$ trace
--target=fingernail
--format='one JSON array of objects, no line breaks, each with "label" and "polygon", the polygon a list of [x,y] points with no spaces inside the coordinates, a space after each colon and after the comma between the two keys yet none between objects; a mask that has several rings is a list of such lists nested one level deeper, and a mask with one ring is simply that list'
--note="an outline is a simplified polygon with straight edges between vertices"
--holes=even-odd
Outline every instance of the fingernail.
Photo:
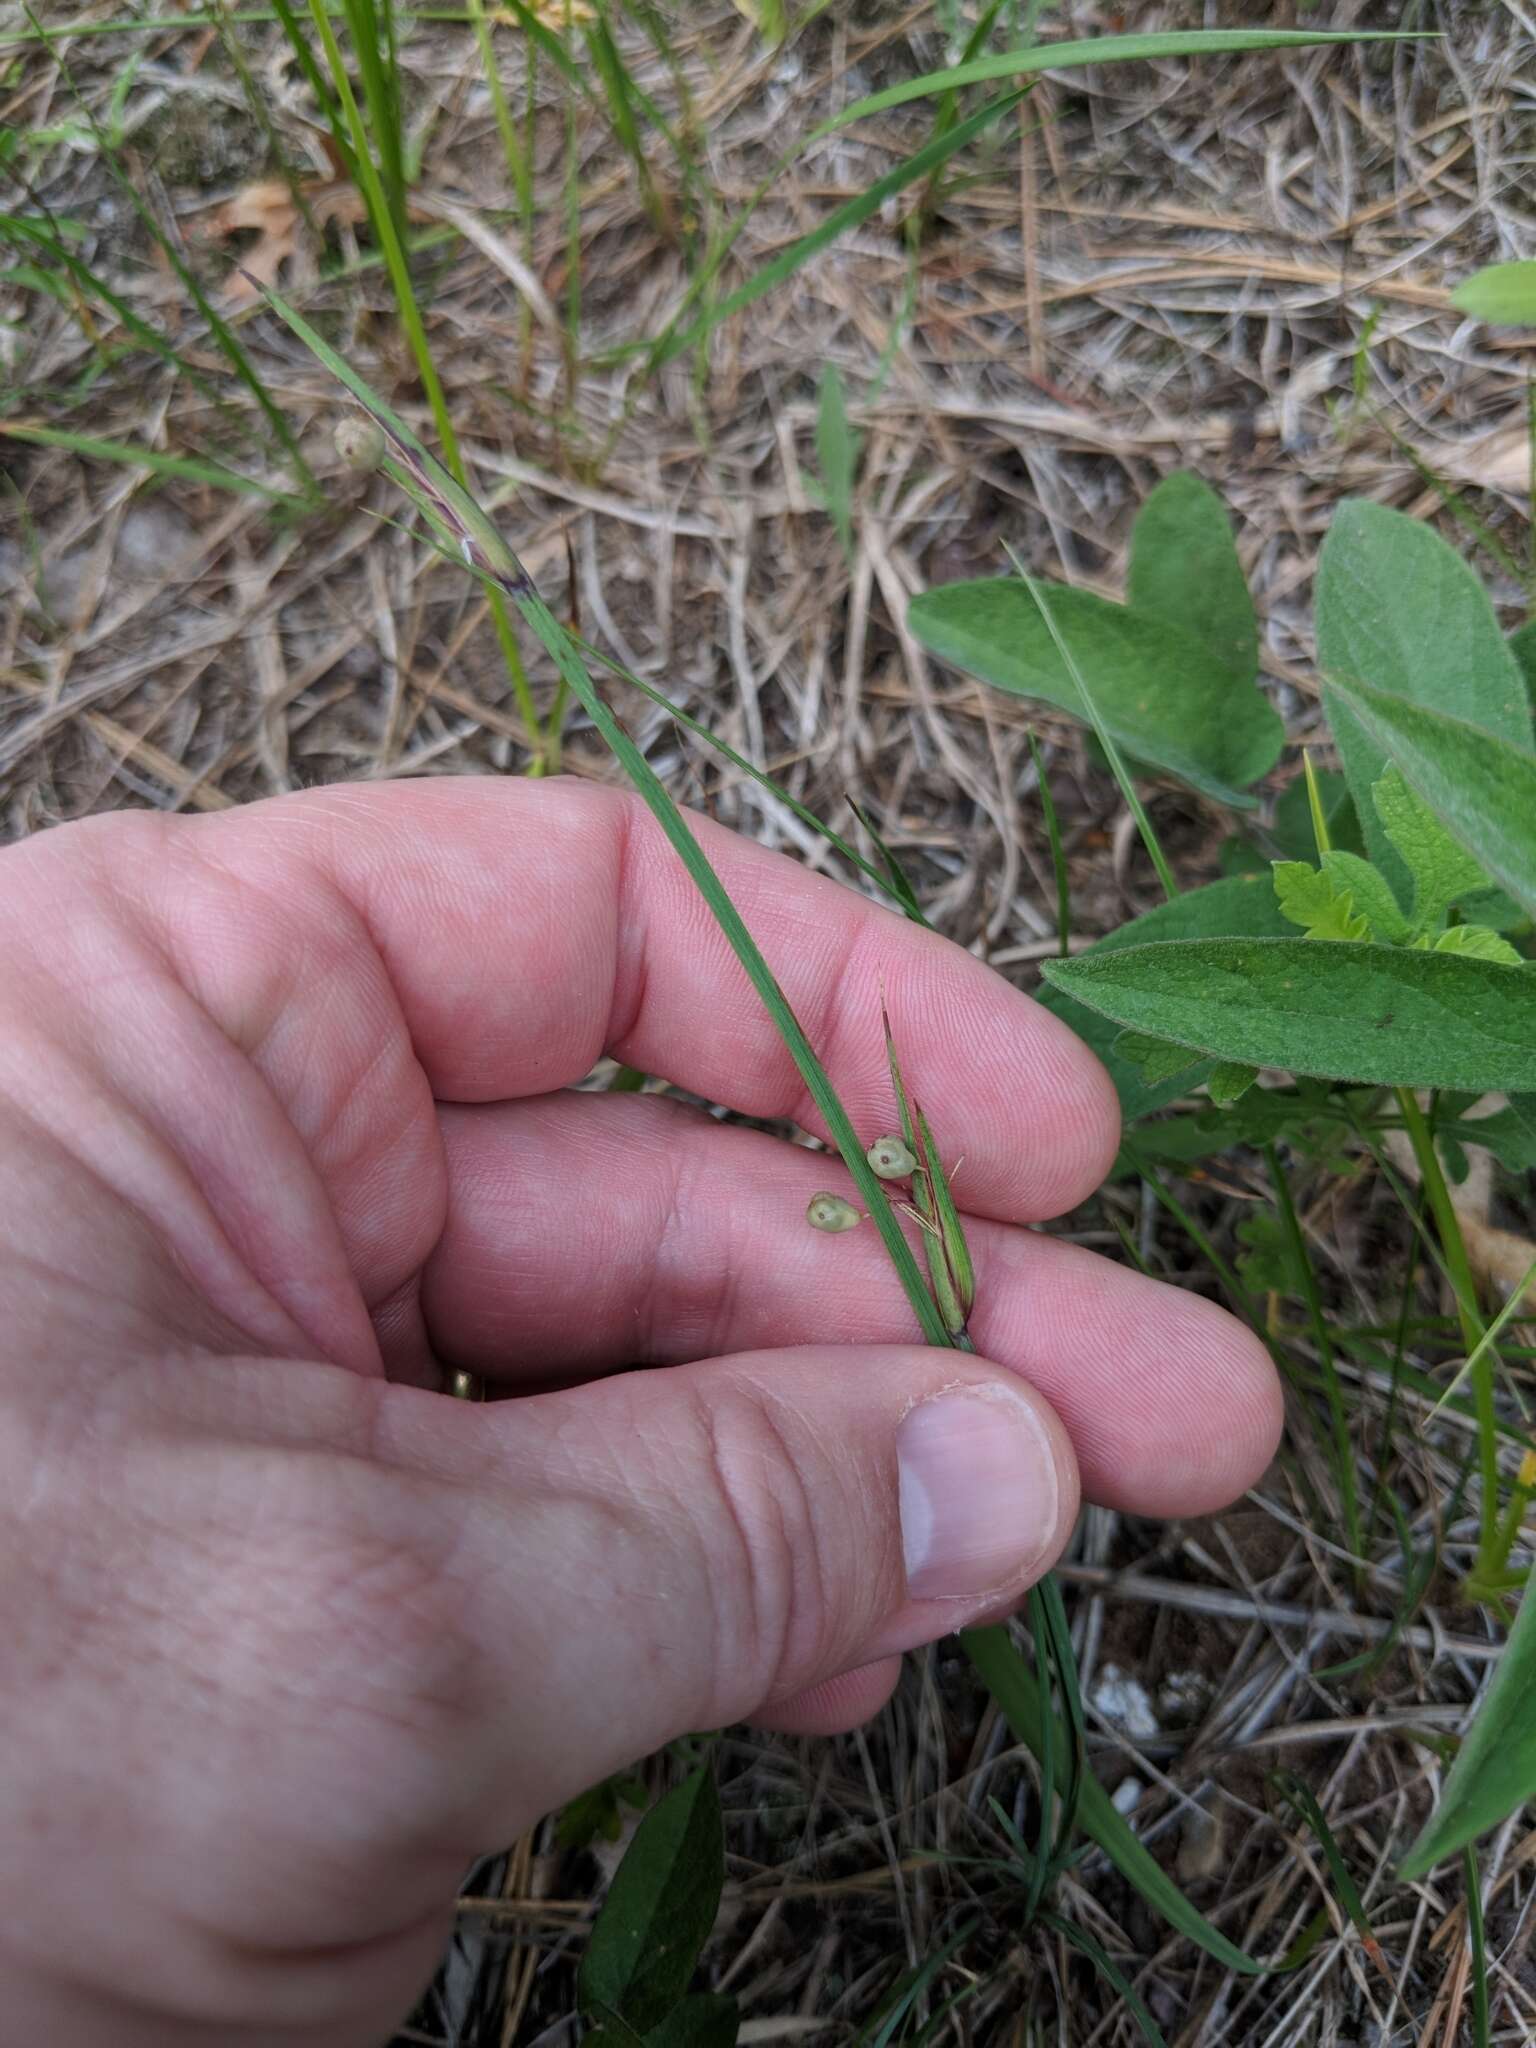
[{"label": "fingernail", "polygon": [[927,1399],[909,1412],[898,1429],[899,1506],[908,1590],[916,1598],[954,1598],[980,1595],[1006,1585],[1042,1556],[1054,1536],[1058,1507],[1058,1483],[1050,1443],[1029,1405],[1001,1390],[995,1396],[984,1392],[947,1392]]}]

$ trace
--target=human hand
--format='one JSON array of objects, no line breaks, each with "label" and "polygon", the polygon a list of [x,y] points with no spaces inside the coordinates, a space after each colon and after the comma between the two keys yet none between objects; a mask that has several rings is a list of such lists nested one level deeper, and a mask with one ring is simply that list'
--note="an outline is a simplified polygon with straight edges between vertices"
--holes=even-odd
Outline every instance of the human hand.
[{"label": "human hand", "polygon": [[[127,814],[54,830],[0,855],[0,1631],[0,1967],[13,2037],[60,2047],[378,2041],[431,1970],[464,1866],[585,1786],[682,1732],[748,1718],[808,1732],[852,1726],[885,1699],[900,1651],[1015,1603],[1066,1542],[1080,1493],[1136,1514],[1198,1513],[1227,1501],[1263,1469],[1278,1435],[1278,1390],[1263,1348],[1214,1306],[1021,1227],[1084,1199],[1114,1156],[1115,1100],[1104,1073],[1065,1028],[956,947],[714,826],[696,828],[863,1132],[892,1123],[878,1004],[885,985],[907,1079],[952,1158],[976,1264],[975,1358],[924,1348],[874,1230],[822,1237],[803,1221],[809,1194],[844,1179],[838,1162],[651,1097],[567,1093],[603,1051],[754,1116],[815,1124],[788,1056],[677,860],[637,803],[591,785],[449,781],[315,792],[200,821]],[[473,1369],[518,1399],[467,1405],[435,1392],[445,1364]]]}]

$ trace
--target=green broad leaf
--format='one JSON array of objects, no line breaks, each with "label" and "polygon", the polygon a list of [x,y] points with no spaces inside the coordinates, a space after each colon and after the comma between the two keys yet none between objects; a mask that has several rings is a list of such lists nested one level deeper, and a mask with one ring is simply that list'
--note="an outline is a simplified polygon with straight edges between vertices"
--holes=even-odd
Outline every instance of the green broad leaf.
[{"label": "green broad leaf", "polygon": [[615,2017],[587,2033],[584,2044],[595,2044],[595,2048],[733,2048],[739,2033],[739,2020],[736,2001],[730,1994],[698,1993],[685,1997],[659,2025],[642,2034]]},{"label": "green broad leaf", "polygon": [[1507,644],[1524,678],[1531,705],[1536,711],[1536,617],[1532,617],[1508,636]]},{"label": "green broad leaf", "polygon": [[1223,1061],[1216,1064],[1207,1080],[1207,1089],[1211,1099],[1218,1107],[1228,1108],[1237,1103],[1257,1079],[1258,1068],[1245,1063]]},{"label": "green broad leaf", "polygon": [[1043,974],[1054,987],[1129,1028],[1176,1040],[1215,1057],[1335,1080],[1401,1087],[1526,1091],[1536,1088],[1536,969],[1513,969],[1472,957],[1366,944],[1310,945],[1290,939],[1218,939],[1174,942],[1044,964]]},{"label": "green broad leaf", "polygon": [[1509,1171],[1519,1173],[1536,1171],[1536,1095],[1511,1096],[1506,1107],[1485,1117],[1463,1118],[1437,1126],[1441,1136],[1450,1135],[1463,1145],[1484,1145]]},{"label": "green broad leaf", "polygon": [[1536,1598],[1528,1594],[1522,1600],[1507,1641],[1446,1780],[1439,1804],[1405,1859],[1398,1874],[1406,1880],[1419,1877],[1536,1796],[1536,1715],[1531,1708],[1536,1695]]},{"label": "green broad leaf", "polygon": [[[1089,1776],[1082,1781],[1077,1825],[1099,1846],[1150,1907],[1223,1966],[1241,1975],[1260,1975],[1267,1969],[1226,1937],[1191,1904],[1134,1833],[1096,1779]],[[963,1630],[960,1641],[1015,1735],[1038,1759],[1047,1747],[1046,1720],[1050,1712],[1036,1675],[1014,1645],[1005,1626]],[[1059,1789],[1066,1785],[1069,1746],[1059,1732],[1047,1748]]]},{"label": "green broad leaf", "polygon": [[1258,672],[1258,633],[1253,604],[1237,552],[1226,507],[1210,486],[1191,472],[1177,472],[1164,479],[1149,495],[1137,516],[1131,535],[1127,591],[1127,607],[1140,618],[1153,618],[1198,637],[1214,661],[1240,686],[1252,685]]},{"label": "green broad leaf", "polygon": [[1277,901],[1286,920],[1303,928],[1308,939],[1335,941],[1362,941],[1370,934],[1367,920],[1356,911],[1353,896],[1334,875],[1300,862],[1275,862],[1273,872]]},{"label": "green broad leaf", "polygon": [[[1278,909],[1268,866],[1261,874],[1233,876],[1177,896],[1099,940],[1080,957],[1093,958],[1129,946],[1168,939],[1219,936],[1284,936],[1289,930]],[[1202,1067],[1156,1084],[1146,1082],[1133,1062],[1121,1058],[1114,1045],[1121,1034],[1116,1024],[1046,985],[1037,992],[1036,1000],[1068,1024],[1106,1066],[1119,1094],[1123,1122],[1128,1127],[1197,1087],[1206,1078]]]},{"label": "green broad leaf", "polygon": [[1119,1057],[1137,1068],[1146,1082],[1153,1084],[1187,1072],[1199,1057],[1188,1047],[1136,1031],[1122,1031],[1116,1039],[1114,1049]]},{"label": "green broad leaf", "polygon": [[1468,895],[1486,892],[1489,880],[1478,863],[1457,844],[1428,805],[1408,785],[1394,763],[1371,791],[1376,814],[1411,878],[1413,897],[1413,926],[1420,933],[1432,932],[1443,920],[1450,907]]},{"label": "green broad leaf", "polygon": [[1357,910],[1369,927],[1368,936],[1384,944],[1404,944],[1410,939],[1412,929],[1385,878],[1367,861],[1357,855],[1337,849],[1331,849],[1322,858],[1321,866],[1324,874],[1351,897]]},{"label": "green broad leaf", "polygon": [[1434,940],[1433,948],[1436,952],[1463,954],[1518,968],[1525,964],[1523,957],[1512,945],[1489,927],[1470,924],[1449,927]]},{"label": "green broad leaf", "polygon": [[[1469,856],[1457,872],[1476,875],[1476,884],[1461,880],[1449,900],[1456,901],[1492,876],[1529,914],[1536,914],[1536,758],[1524,736],[1515,744],[1456,717],[1419,706],[1355,682],[1335,687],[1335,697],[1346,697],[1360,730],[1390,754],[1391,763]],[[1380,830],[1388,831],[1379,788],[1372,792]]]},{"label": "green broad leaf", "polygon": [[718,1909],[724,1875],[723,1826],[712,1768],[705,1764],[665,1796],[642,1818],[595,1921],[578,1975],[578,1994],[583,2011],[602,2020],[616,2019],[643,2036],[662,2023],[683,1998]]},{"label": "green broad leaf", "polygon": [[1060,634],[1090,689],[1100,718],[1113,740],[1135,758],[1218,800],[1240,808],[1253,805],[1245,790],[1273,766],[1283,741],[1283,723],[1252,681],[1240,685],[1195,632],[1159,618],[1145,617],[1087,591],[1042,581],[1056,635],[1024,582],[1011,578],[970,581],[936,587],[913,598],[907,617],[913,633],[932,652],[1001,689],[1052,704],[1091,725],[1093,721],[1056,639]]},{"label": "green broad leaf", "polygon": [[847,557],[852,557],[854,547],[852,513],[853,492],[858,458],[858,437],[849,422],[841,377],[836,365],[829,360],[821,375],[815,436],[817,455],[828,511]]},{"label": "green broad leaf", "polygon": [[1408,897],[1407,877],[1376,816],[1369,791],[1380,778],[1390,754],[1379,734],[1362,723],[1354,687],[1360,685],[1466,722],[1518,748],[1530,746],[1530,711],[1522,679],[1482,585],[1467,564],[1429,526],[1380,505],[1357,500],[1344,503],[1335,516],[1320,557],[1315,595],[1319,661],[1325,674],[1324,703],[1365,835],[1366,851],[1403,901]]},{"label": "green broad leaf", "polygon": [[1477,319],[1494,324],[1536,325],[1536,260],[1513,260],[1487,266],[1471,275],[1452,291],[1450,301],[1453,307]]}]

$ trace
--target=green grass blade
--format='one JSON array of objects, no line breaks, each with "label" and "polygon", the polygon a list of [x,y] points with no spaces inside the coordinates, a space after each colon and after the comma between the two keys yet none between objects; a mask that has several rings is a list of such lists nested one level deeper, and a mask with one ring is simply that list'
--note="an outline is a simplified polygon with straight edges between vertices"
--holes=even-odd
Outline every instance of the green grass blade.
[{"label": "green grass blade", "polygon": [[1122,2000],[1151,2048],[1167,2048],[1166,2040],[1139,1994],[1100,1944],[1085,1931],[1056,1913],[1047,1911],[1038,1915],[1040,1922],[1053,1930],[1088,1959]]},{"label": "green grass blade", "polygon": [[1463,1855],[1464,1884],[1473,1995],[1473,2048],[1490,2048],[1490,2008],[1488,1984],[1488,1971],[1480,1871],[1474,1850],[1468,1846]]},{"label": "green grass blade", "polygon": [[1345,1862],[1337,1840],[1310,1788],[1293,1772],[1281,1772],[1276,1775],[1276,1784],[1314,1833],[1322,1851],[1341,1905],[1372,1960],[1388,1975],[1385,1958],[1371,1926],[1363,1901]]},{"label": "green grass blade", "polygon": [[1057,70],[1129,62],[1383,41],[1429,39],[1415,32],[1224,29],[1138,33],[1031,46],[998,53],[905,81],[857,101],[812,131],[806,139],[808,145],[858,120],[920,98],[952,92],[969,85]]},{"label": "green grass blade", "polygon": [[[845,800],[872,843],[884,870],[883,886],[895,897],[911,920],[927,928],[931,928],[911,882],[893,851],[877,830],[868,814],[850,795]],[[818,823],[816,828],[831,836],[828,829]]]},{"label": "green grass blade", "polygon": [[106,304],[138,342],[183,375],[214,404],[229,412],[226,402],[202,373],[183,359],[169,339],[148,323],[58,237],[27,217],[0,214],[0,234],[21,239],[44,251],[51,259],[64,267],[80,290]]},{"label": "green grass blade", "polygon": [[1060,632],[1042,587],[1010,547],[1006,550],[1015,571],[1029,591],[1090,718],[1095,733],[1169,901],[1180,893],[1155,831],[1139,797],[1116,742],[1100,714],[1086,678],[1067,639]]},{"label": "green grass blade", "polygon": [[[1104,1852],[1149,1905],[1175,1928],[1225,1967],[1246,1976],[1266,1973],[1269,1968],[1235,1945],[1190,1904],[1130,1828],[1096,1780],[1088,1776],[1083,1783],[1078,1825]],[[1047,1705],[1040,1684],[1010,1640],[1006,1627],[963,1630],[961,1640],[968,1656],[1001,1709],[1014,1735],[1039,1757]],[[1065,1766],[1057,1763],[1058,1781]]]},{"label": "green grass blade", "polygon": [[858,463],[859,437],[849,422],[841,377],[835,363],[828,361],[821,374],[815,437],[821,480],[829,512],[846,557],[851,561],[854,555],[853,498]]},{"label": "green grass blade", "polygon": [[1420,1876],[1494,1826],[1536,1794],[1536,1721],[1530,1703],[1536,1691],[1536,1598],[1523,1598],[1507,1641],[1446,1780],[1438,1806],[1400,1866],[1399,1876],[1406,1881]]},{"label": "green grass blade", "polygon": [[876,1225],[928,1342],[945,1347],[950,1341],[881,1183],[867,1163],[863,1146],[784,993],[672,797],[596,690],[574,641],[550,611],[490,519],[375,392],[275,293],[267,292],[266,301],[364,407],[392,443],[392,476],[445,535],[456,543],[466,567],[497,584],[519,612],[657,820],[716,919],[779,1032]]},{"label": "green grass blade", "polygon": [[[946,134],[934,138],[854,198],[836,209],[817,227],[761,267],[753,276],[681,331],[668,330],[652,348],[648,367],[654,368],[697,345],[716,325],[770,292],[848,230],[861,224],[897,193],[926,176],[960,150],[1022,98],[1022,92],[1012,92],[995,99]],[[698,282],[701,290],[720,266],[715,260]]]},{"label": "green grass blade", "polygon": [[1070,880],[1057,813],[1034,731],[1030,728],[1027,737],[1037,778],[1037,787],[1051,855],[1056,889],[1058,916],[1058,949],[1060,958],[1068,958],[1070,951]]},{"label": "green grass blade", "polygon": [[138,467],[163,476],[200,483],[242,494],[257,496],[298,509],[309,501],[256,479],[244,477],[217,464],[196,458],[172,456],[144,446],[102,439],[65,430],[0,421],[0,434],[25,442],[65,449],[82,456]]},{"label": "green grass blade", "polygon": [[583,658],[600,665],[647,697],[687,730],[713,748],[742,773],[780,801],[854,867],[894,899],[910,920],[930,929],[909,882],[858,806],[848,799],[851,808],[869,833],[887,869],[885,873],[861,856],[853,846],[775,780],[650,683],[577,634],[572,636]]}]

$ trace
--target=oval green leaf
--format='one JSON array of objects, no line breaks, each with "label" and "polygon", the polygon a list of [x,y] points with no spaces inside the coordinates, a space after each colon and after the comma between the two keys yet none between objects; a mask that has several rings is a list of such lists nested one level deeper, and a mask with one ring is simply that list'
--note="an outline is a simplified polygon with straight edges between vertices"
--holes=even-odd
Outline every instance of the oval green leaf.
[{"label": "oval green leaf", "polygon": [[[1246,788],[1272,768],[1283,742],[1283,722],[1251,681],[1241,685],[1195,633],[1155,616],[1144,617],[1086,590],[1045,583],[1052,621],[1083,674],[1101,719],[1115,741],[1137,759],[1177,777],[1196,790],[1236,807],[1252,807]],[[1090,724],[1092,719],[1045,618],[1026,584],[1016,579],[984,579],[936,587],[914,598],[907,614],[911,630],[931,651],[999,688],[1051,704]]]},{"label": "oval green leaf", "polygon": [[1336,680],[1334,688],[1372,744],[1380,748],[1458,842],[1529,913],[1536,916],[1536,758],[1526,744],[1514,745],[1474,724],[1362,684]]},{"label": "oval green leaf", "polygon": [[616,2019],[642,2036],[660,2024],[682,1999],[718,1910],[724,1875],[723,1826],[712,1769],[706,1764],[658,1801],[641,1822],[616,1873],[593,1927],[577,1980],[581,2008],[593,2018]]},{"label": "oval green leaf", "polygon": [[1097,957],[1046,963],[1042,972],[1054,987],[1127,1027],[1186,1044],[1214,1057],[1335,1080],[1403,1087],[1522,1091],[1536,1086],[1536,969],[1508,967],[1469,956],[1364,944],[1319,944],[1300,939],[1212,939],[1145,945]]},{"label": "oval green leaf", "polygon": [[1238,686],[1252,685],[1258,671],[1258,643],[1255,613],[1224,503],[1212,488],[1192,472],[1175,472],[1163,480],[1145,500],[1132,529],[1127,586],[1127,607],[1140,617],[1152,617],[1195,635]]},{"label": "oval green leaf", "polygon": [[1316,621],[1325,706],[1373,862],[1387,875],[1401,901],[1408,902],[1407,873],[1376,818],[1370,792],[1386,765],[1386,752],[1362,726],[1333,681],[1357,682],[1467,721],[1515,746],[1529,746],[1530,712],[1523,681],[1482,584],[1461,557],[1424,523],[1374,503],[1356,500],[1339,507],[1321,553],[1316,590]]},{"label": "oval green leaf", "polygon": [[[1131,946],[1157,941],[1222,936],[1284,936],[1291,930],[1281,915],[1268,867],[1260,874],[1235,876],[1183,893],[1106,935],[1079,958],[1093,958]],[[1195,1089],[1207,1076],[1204,1065],[1155,1084],[1148,1082],[1138,1066],[1114,1049],[1121,1027],[1050,986],[1040,989],[1037,1000],[1068,1024],[1091,1048],[1110,1074],[1119,1095],[1123,1122],[1128,1126]]]},{"label": "oval green leaf", "polygon": [[1495,324],[1536,325],[1536,260],[1514,260],[1486,266],[1463,281],[1451,294],[1451,304],[1457,309],[1483,321]]}]

